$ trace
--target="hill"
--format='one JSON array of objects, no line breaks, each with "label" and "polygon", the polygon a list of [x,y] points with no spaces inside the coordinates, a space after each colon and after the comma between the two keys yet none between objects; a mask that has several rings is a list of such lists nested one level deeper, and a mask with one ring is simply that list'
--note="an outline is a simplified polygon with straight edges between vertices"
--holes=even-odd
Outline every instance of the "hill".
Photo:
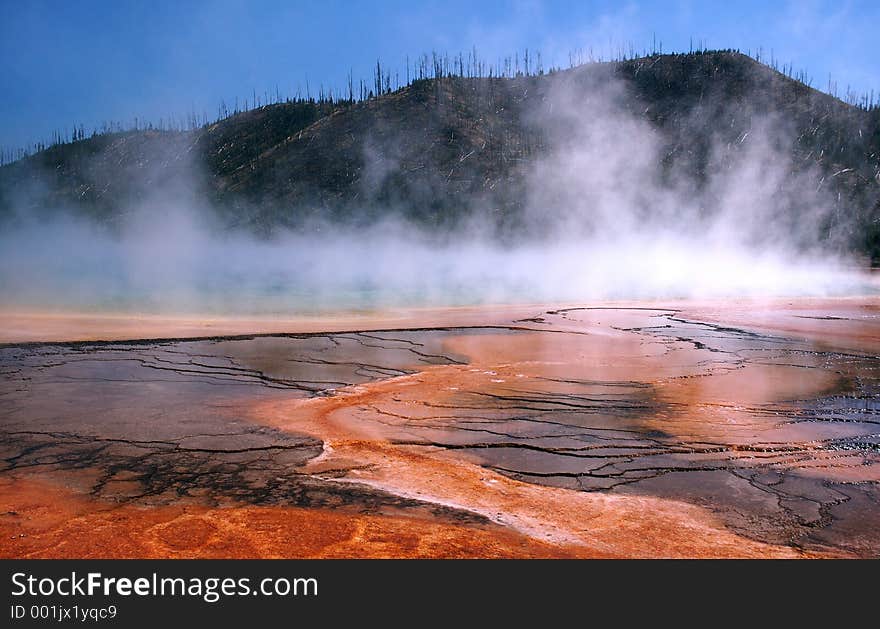
[{"label": "hill", "polygon": [[[161,198],[210,207],[228,228],[246,228],[266,235],[279,228],[308,229],[319,222],[364,224],[387,214],[404,217],[433,231],[443,231],[479,217],[505,238],[535,228],[525,217],[536,175],[535,165],[554,153],[566,138],[573,118],[558,115],[563,106],[588,120],[596,111],[583,103],[613,103],[615,122],[625,116],[616,150],[632,156],[637,163],[642,139],[627,135],[627,129],[648,127],[656,141],[657,177],[672,186],[692,186],[695,195],[711,184],[712,173],[733,162],[761,136],[785,154],[792,187],[801,186],[807,172],[835,207],[818,229],[828,241],[880,260],[880,110],[854,107],[738,53],[725,51],[647,57],[619,62],[597,63],[540,75],[498,78],[449,76],[418,80],[399,90],[357,103],[279,103],[244,112],[191,131],[136,131],[106,134],[52,147],[0,169],[0,212],[7,217],[71,211],[114,225],[135,205]],[[799,210],[795,201],[778,210],[797,220]]]}]

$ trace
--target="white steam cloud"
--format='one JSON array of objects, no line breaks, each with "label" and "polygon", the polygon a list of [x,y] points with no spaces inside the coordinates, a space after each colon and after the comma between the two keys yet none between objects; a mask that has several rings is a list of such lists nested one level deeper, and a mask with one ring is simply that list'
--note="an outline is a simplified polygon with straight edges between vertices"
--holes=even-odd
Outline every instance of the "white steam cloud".
[{"label": "white steam cloud", "polygon": [[[3,306],[190,313],[310,313],[340,309],[512,302],[585,301],[603,299],[677,298],[865,294],[877,288],[858,260],[830,253],[822,230],[836,219],[834,201],[827,196],[818,173],[792,167],[792,137],[781,120],[750,113],[749,131],[733,144],[719,139],[712,143],[702,186],[679,172],[668,153],[668,142],[645,118],[627,111],[625,86],[614,83],[574,86],[573,79],[559,80],[528,122],[549,139],[550,151],[527,167],[524,231],[532,236],[511,242],[488,236],[489,226],[472,221],[456,233],[439,238],[400,220],[385,219],[363,229],[324,225],[307,233],[283,232],[265,240],[241,231],[218,230],[209,211],[193,207],[191,195],[155,197],[128,209],[121,232],[112,232],[85,220],[57,214],[52,220],[22,219],[0,235],[0,302]],[[378,154],[376,172],[385,163]],[[719,114],[718,126],[729,122]]]}]

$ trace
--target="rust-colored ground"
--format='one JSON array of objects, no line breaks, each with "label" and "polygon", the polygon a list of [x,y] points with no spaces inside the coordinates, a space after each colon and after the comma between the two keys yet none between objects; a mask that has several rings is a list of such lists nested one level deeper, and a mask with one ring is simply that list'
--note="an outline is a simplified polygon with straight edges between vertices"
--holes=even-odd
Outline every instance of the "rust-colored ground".
[{"label": "rust-colored ground", "polygon": [[[877,394],[880,302],[875,298],[734,303],[604,304],[598,306],[465,308],[319,321],[216,321],[180,320],[4,315],[6,340],[212,337],[253,332],[376,331],[275,340],[207,341],[199,345],[80,348],[39,368],[42,396],[102,405],[102,397],[90,402],[57,378],[94,378],[94,386],[113,387],[103,365],[123,364],[136,350],[139,368],[162,369],[163,378],[149,387],[188,386],[178,399],[154,389],[168,407],[154,410],[171,433],[178,414],[198,404],[197,426],[177,436],[142,434],[143,422],[132,420],[140,449],[177,442],[177,449],[157,451],[163,461],[183,445],[197,453],[160,468],[167,482],[144,491],[144,478],[157,478],[152,466],[123,474],[126,465],[146,465],[123,451],[88,453],[82,443],[92,438],[121,441],[95,420],[66,420],[64,444],[46,428],[34,429],[44,441],[22,441],[29,407],[51,428],[52,405],[36,404],[21,387],[8,392],[16,402],[5,444],[17,463],[32,451],[51,453],[26,471],[11,464],[0,477],[0,556],[11,557],[769,557],[877,556],[880,476],[871,409]],[[281,459],[242,461],[229,454],[229,441],[269,439],[241,423],[313,438],[287,466],[296,473],[285,482],[317,481],[305,500],[261,489],[285,465]],[[245,490],[229,493],[228,468],[262,466]],[[64,461],[76,459],[77,475],[94,455],[94,480],[75,482]],[[300,386],[306,376],[315,388],[251,393],[250,385]],[[211,470],[200,485],[191,470],[204,470],[213,456],[224,457],[223,474]],[[236,427],[204,436],[215,416]],[[242,391],[218,398],[220,380]],[[141,382],[144,376],[132,366],[124,382]],[[138,414],[150,401],[149,393],[129,410]],[[168,363],[172,355],[195,356],[187,362]],[[305,451],[323,443],[317,458]],[[353,497],[333,491],[360,488]],[[189,479],[177,486],[174,474]]]},{"label": "rust-colored ground", "polygon": [[516,558],[601,556],[582,549],[553,546],[500,527],[482,528],[455,525],[412,517],[372,516],[319,509],[244,506],[208,507],[197,505],[144,506],[99,504],[53,482],[25,478],[0,480],[0,556],[7,558],[428,558]]}]

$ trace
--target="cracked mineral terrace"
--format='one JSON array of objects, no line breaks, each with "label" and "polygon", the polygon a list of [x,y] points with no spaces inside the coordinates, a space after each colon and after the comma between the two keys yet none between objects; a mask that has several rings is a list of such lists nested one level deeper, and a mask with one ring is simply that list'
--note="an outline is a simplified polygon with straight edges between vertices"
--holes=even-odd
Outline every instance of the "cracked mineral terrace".
[{"label": "cracked mineral terrace", "polygon": [[[320,332],[300,323],[254,325],[249,336],[234,324],[217,323],[215,336],[99,341],[71,328],[60,337],[54,326],[21,334],[0,348],[0,554],[7,557],[90,556],[254,556],[793,557],[880,556],[880,307],[876,298],[738,303],[607,304],[603,306],[470,308],[414,315],[409,320],[358,321],[358,331],[347,331],[341,319]],[[158,323],[143,335],[108,326],[106,339],[127,335],[177,337],[180,329],[195,330],[178,321],[157,335]]]}]

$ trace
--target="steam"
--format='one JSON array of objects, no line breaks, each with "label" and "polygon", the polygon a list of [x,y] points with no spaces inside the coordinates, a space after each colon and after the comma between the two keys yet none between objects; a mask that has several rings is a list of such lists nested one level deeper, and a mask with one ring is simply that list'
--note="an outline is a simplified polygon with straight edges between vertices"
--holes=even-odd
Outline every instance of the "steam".
[{"label": "steam", "polygon": [[[489,221],[474,218],[452,233],[432,234],[401,219],[378,219],[368,226],[312,225],[302,231],[277,231],[269,239],[222,227],[191,190],[149,197],[126,209],[121,225],[113,230],[63,212],[42,218],[23,214],[0,234],[0,302],[5,307],[191,313],[303,313],[402,306],[659,298],[692,298],[863,294],[877,289],[858,261],[840,253],[838,236],[846,231],[818,173],[793,165],[792,136],[783,121],[755,112],[735,112],[750,117],[749,132],[735,139],[692,125],[711,136],[704,181],[694,181],[669,153],[669,142],[645,117],[629,109],[625,86],[611,81],[589,83],[575,73],[556,82],[543,103],[529,114],[528,125],[546,139],[549,149],[523,171],[527,207],[515,239],[499,239]],[[389,161],[367,142],[368,168],[376,179],[389,175]],[[391,216],[381,208],[367,208],[373,216]],[[492,215],[483,207],[472,216]]]}]

